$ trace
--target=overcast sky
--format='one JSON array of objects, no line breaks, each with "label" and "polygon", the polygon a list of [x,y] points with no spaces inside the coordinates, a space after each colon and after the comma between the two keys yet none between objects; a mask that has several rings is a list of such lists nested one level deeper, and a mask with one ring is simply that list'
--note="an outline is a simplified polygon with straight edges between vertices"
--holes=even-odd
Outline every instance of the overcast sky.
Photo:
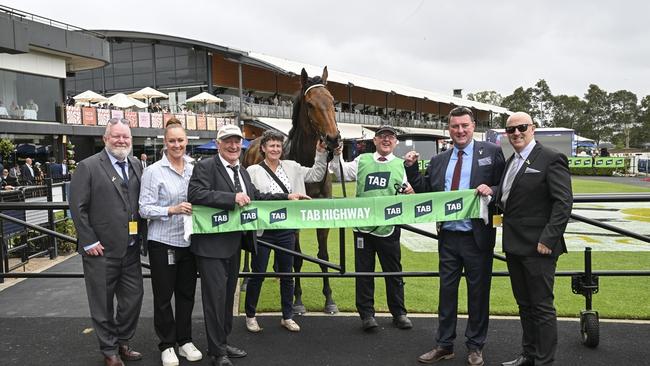
[{"label": "overcast sky", "polygon": [[520,86],[531,87],[541,78],[547,81],[553,94],[584,95],[590,83],[594,83],[609,92],[624,89],[634,92],[640,99],[650,93],[650,1],[557,1],[553,0],[523,1],[485,1],[385,0],[359,1],[217,0],[144,1],[0,0],[5,5],[88,29],[130,30],[174,35],[312,64],[450,95],[453,88],[463,88],[463,94],[485,90],[495,90],[505,96]]}]

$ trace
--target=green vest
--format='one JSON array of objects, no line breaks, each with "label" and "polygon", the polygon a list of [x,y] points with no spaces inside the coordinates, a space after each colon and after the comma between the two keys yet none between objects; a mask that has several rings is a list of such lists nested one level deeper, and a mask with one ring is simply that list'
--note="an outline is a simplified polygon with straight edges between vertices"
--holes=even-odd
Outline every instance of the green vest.
[{"label": "green vest", "polygon": [[[396,190],[395,185],[401,186],[404,181],[405,173],[403,160],[399,158],[395,158],[387,163],[380,163],[374,160],[372,153],[366,153],[361,155],[358,161],[356,195],[358,197],[370,197],[395,195]],[[394,226],[379,226],[375,227],[360,227],[354,230],[382,237],[390,236],[394,230]]]}]

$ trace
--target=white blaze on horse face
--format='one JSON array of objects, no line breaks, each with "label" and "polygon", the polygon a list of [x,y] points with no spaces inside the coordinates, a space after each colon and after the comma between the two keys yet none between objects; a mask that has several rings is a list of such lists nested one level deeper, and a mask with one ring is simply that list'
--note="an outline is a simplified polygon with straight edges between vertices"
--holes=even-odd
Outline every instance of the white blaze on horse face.
[{"label": "white blaze on horse face", "polygon": [[280,160],[282,153],[283,149],[282,142],[277,140],[268,140],[262,147],[262,149],[265,154],[265,159],[270,162],[275,162]]},{"label": "white blaze on horse face", "polygon": [[219,140],[219,153],[223,159],[227,161],[231,165],[237,164],[241,153],[242,141],[240,137],[236,136],[232,136],[225,139]]}]

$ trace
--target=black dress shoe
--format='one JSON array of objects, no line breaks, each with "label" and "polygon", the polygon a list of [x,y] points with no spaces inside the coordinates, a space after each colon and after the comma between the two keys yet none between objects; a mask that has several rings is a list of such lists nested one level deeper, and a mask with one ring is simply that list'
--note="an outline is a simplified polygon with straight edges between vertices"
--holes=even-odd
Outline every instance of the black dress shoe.
[{"label": "black dress shoe", "polygon": [[242,358],[246,356],[247,356],[247,352],[243,350],[230,345],[226,345],[227,356],[230,358]]},{"label": "black dress shoe", "polygon": [[142,354],[130,348],[129,344],[124,344],[119,346],[119,354],[123,360],[130,361],[134,361],[141,360],[142,358]]},{"label": "black dress shoe", "polygon": [[521,354],[514,360],[502,363],[502,366],[534,366],[534,359],[533,359],[526,355],[522,354]]},{"label": "black dress shoe", "polygon": [[430,351],[426,353],[421,355],[417,358],[418,362],[422,363],[429,364],[435,363],[442,360],[446,360],[453,359],[455,356],[453,350],[440,347],[435,347]]},{"label": "black dress shoe", "polygon": [[212,366],[233,366],[232,362],[229,360],[228,356],[215,356],[217,357],[212,357],[211,362]]},{"label": "black dress shoe", "polygon": [[367,317],[369,318],[362,319],[362,329],[365,331],[369,331],[374,329],[378,327],[378,324],[374,317]]},{"label": "black dress shoe", "polygon": [[400,315],[393,318],[393,324],[399,329],[410,329],[413,327],[412,323],[409,318],[405,315]]}]

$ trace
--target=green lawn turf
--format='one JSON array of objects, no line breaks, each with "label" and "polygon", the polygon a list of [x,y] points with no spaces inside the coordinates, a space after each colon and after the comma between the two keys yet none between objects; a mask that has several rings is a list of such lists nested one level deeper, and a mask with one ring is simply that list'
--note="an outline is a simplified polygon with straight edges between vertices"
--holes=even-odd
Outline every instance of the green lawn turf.
[{"label": "green lawn turf", "polygon": [[[600,290],[593,298],[593,309],[597,310],[603,318],[650,319],[650,277],[600,277]],[[405,278],[405,298],[407,309],[412,313],[435,313],[438,303],[438,278]],[[650,270],[650,252],[592,252],[593,266],[595,270]],[[576,317],[585,307],[585,297],[571,293],[571,277],[557,277],[555,286],[556,306],[559,316]],[[516,315],[517,311],[508,277],[493,277],[491,300],[491,313],[495,315]],[[598,193],[650,191],[639,187],[573,178],[574,193]],[[415,253],[402,246],[402,262],[404,271],[438,271],[437,253]],[[354,295],[354,279],[331,279],[333,295],[340,311],[355,312]],[[322,279],[302,279],[303,289],[303,300],[309,312],[319,312],[323,310],[324,298],[321,293]],[[279,281],[273,277],[265,280],[258,307],[258,312],[279,311]],[[558,271],[582,270],[584,265],[583,253],[572,252],[560,257],[558,264]],[[316,257],[317,247],[315,237],[315,230],[301,230],[301,244],[306,254]],[[376,311],[387,312],[384,281],[380,278],[376,279],[375,299]],[[329,242],[329,254],[332,262],[339,263],[339,229],[330,231]],[[346,265],[349,271],[353,271],[354,265],[352,230],[346,229]],[[459,292],[459,313],[467,313],[465,281],[461,281]],[[316,272],[320,268],[312,263],[305,262],[303,271]],[[495,260],[494,271],[506,271],[505,263]],[[335,184],[334,191],[335,197],[342,197],[340,184]],[[349,196],[354,196],[354,186],[350,182],[346,186]],[[242,311],[245,293],[241,293],[240,307]],[[377,271],[381,270],[378,264]]]}]

